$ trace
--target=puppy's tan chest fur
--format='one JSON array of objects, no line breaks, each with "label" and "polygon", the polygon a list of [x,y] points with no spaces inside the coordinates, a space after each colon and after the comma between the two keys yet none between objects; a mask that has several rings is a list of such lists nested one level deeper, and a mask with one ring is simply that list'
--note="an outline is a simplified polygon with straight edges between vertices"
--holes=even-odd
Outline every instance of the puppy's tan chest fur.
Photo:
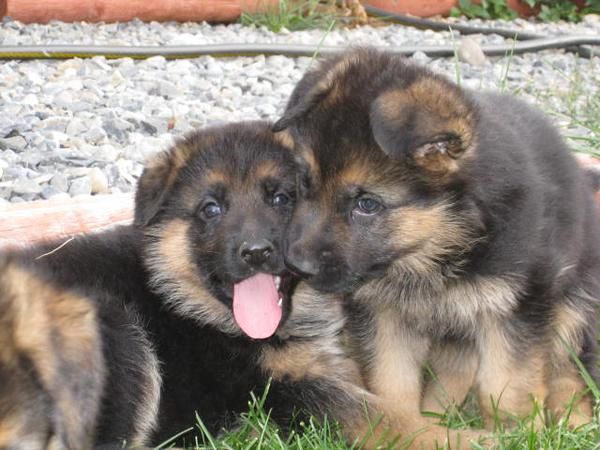
[{"label": "puppy's tan chest fur", "polygon": [[456,279],[444,279],[440,273],[427,279],[407,278],[391,272],[387,277],[369,283],[359,289],[355,295],[355,299],[365,305],[377,315],[389,311],[398,318],[399,325],[409,326],[419,333],[435,338],[442,338],[447,334],[455,335],[459,333],[470,338],[474,338],[480,329],[482,320],[500,319],[509,315],[517,305],[517,295],[522,287],[517,279],[492,277],[476,277],[470,280]]}]

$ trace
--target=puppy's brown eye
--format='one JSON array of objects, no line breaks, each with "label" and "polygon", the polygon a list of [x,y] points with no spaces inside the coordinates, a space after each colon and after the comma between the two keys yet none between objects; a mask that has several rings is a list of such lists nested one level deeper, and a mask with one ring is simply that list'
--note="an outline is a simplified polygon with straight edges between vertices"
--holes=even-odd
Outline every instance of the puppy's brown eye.
[{"label": "puppy's brown eye", "polygon": [[222,214],[222,208],[220,205],[213,201],[206,203],[202,208],[202,214],[207,218],[213,218]]},{"label": "puppy's brown eye", "polygon": [[288,204],[290,200],[288,196],[286,194],[282,193],[278,193],[273,196],[272,203],[275,206],[283,206]]},{"label": "puppy's brown eye", "polygon": [[383,205],[375,199],[365,197],[357,200],[356,205],[354,209],[355,212],[364,215],[373,215],[379,213],[383,209]]}]

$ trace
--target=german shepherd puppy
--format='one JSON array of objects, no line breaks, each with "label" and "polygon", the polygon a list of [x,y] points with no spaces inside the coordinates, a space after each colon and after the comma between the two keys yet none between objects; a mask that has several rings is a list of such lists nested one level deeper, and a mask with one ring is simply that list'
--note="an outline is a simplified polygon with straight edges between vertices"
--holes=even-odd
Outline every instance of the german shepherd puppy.
[{"label": "german shepherd puppy", "polygon": [[[263,392],[272,378],[265,406],[280,425],[289,427],[294,411],[339,420],[350,440],[367,432],[377,413],[377,400],[363,389],[357,364],[345,356],[338,338],[344,323],[341,302],[323,299],[306,285],[300,285],[285,271],[281,242],[295,202],[297,167],[287,141],[270,132],[272,124],[256,122],[230,125],[192,133],[149,162],[142,175],[137,189],[134,225],[99,234],[81,236],[59,247],[58,241],[3,255],[0,264],[0,449],[77,449],[134,447],[161,443],[194,424],[196,411],[211,433],[235,425],[236,417],[247,408],[250,391]],[[179,444],[193,444],[196,432],[189,432],[179,439]]]},{"label": "german shepherd puppy", "polygon": [[[470,387],[475,389],[486,420],[490,425],[496,409],[519,417],[531,413],[531,396],[555,414],[563,415],[575,394],[569,421],[575,425],[591,420],[592,402],[572,355],[576,355],[590,374],[596,375],[596,344],[598,303],[600,299],[600,224],[592,190],[558,133],[538,111],[509,95],[465,90],[444,78],[399,57],[369,49],[359,49],[325,59],[318,68],[307,73],[294,90],[286,110],[273,130],[288,132],[305,167],[300,190],[301,196],[290,224],[285,253],[287,264],[321,292],[344,294],[350,333],[369,388],[388,402],[387,409],[442,410],[450,403],[462,403]],[[438,381],[423,387],[421,368],[429,363]]]}]

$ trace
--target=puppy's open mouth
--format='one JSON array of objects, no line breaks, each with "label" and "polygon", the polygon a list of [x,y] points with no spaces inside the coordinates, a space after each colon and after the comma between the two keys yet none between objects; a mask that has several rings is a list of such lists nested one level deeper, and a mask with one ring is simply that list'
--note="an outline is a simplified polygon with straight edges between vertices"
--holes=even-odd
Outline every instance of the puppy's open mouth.
[{"label": "puppy's open mouth", "polygon": [[271,337],[276,331],[282,321],[283,313],[283,305],[289,289],[289,275],[278,276],[266,273],[258,273],[233,285],[233,312],[236,323],[249,337],[256,339],[265,339]]}]

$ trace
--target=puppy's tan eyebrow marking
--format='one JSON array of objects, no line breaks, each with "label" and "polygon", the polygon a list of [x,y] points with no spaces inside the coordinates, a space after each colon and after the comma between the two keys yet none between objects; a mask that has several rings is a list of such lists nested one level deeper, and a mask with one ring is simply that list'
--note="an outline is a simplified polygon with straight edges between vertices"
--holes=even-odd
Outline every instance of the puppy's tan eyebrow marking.
[{"label": "puppy's tan eyebrow marking", "polygon": [[290,132],[286,130],[282,130],[273,134],[273,137],[276,142],[282,146],[290,150],[293,150],[294,148],[295,143],[292,136]]},{"label": "puppy's tan eyebrow marking", "polygon": [[253,180],[261,180],[266,178],[270,178],[277,177],[281,172],[281,168],[277,162],[273,160],[268,160],[259,164],[254,173],[252,177]]},{"label": "puppy's tan eyebrow marking", "polygon": [[314,151],[308,147],[303,147],[300,153],[300,156],[303,160],[308,166],[310,173],[314,176],[318,176],[320,172],[319,166],[315,157]]},{"label": "puppy's tan eyebrow marking", "polygon": [[231,186],[235,180],[224,171],[217,169],[211,169],[200,175],[200,185],[187,183],[182,187],[180,200],[183,207],[191,211],[196,209],[200,200],[200,195],[207,192],[216,190],[220,187],[225,186]]},{"label": "puppy's tan eyebrow marking", "polygon": [[339,177],[339,181],[344,185],[349,186],[356,185],[360,186],[368,183],[371,177],[370,172],[370,168],[368,164],[358,163],[354,163],[344,168]]},{"label": "puppy's tan eyebrow marking", "polygon": [[378,171],[377,166],[372,165],[367,162],[355,162],[343,170],[336,181],[338,185],[343,186],[346,192],[353,191],[363,191],[369,194],[373,194],[379,197],[389,206],[396,205],[405,201],[409,195],[408,190],[404,186],[393,183],[388,180]]},{"label": "puppy's tan eyebrow marking", "polygon": [[204,183],[208,185],[219,184],[229,184],[231,181],[229,176],[225,172],[218,170],[211,170],[206,172],[202,178]]}]

